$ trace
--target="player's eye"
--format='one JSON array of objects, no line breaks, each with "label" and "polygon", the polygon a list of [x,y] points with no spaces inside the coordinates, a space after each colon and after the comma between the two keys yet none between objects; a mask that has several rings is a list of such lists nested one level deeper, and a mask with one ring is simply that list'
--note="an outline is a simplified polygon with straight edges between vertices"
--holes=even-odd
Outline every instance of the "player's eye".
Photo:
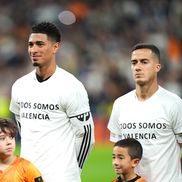
[{"label": "player's eye", "polygon": [[133,65],[134,65],[138,62],[136,60],[132,60],[131,63]]},{"label": "player's eye", "polygon": [[142,62],[142,64],[147,64],[149,62],[148,59],[144,59],[140,62]]},{"label": "player's eye", "polygon": [[8,137],[11,139],[12,139],[16,138],[13,136]]},{"label": "player's eye", "polygon": [[120,160],[121,158],[121,160],[125,158],[123,157],[119,157]]},{"label": "player's eye", "polygon": [[40,41],[41,42],[37,41],[39,42],[36,42],[36,45],[40,47],[41,47],[45,45],[45,43]]},{"label": "player's eye", "polygon": [[0,141],[4,141],[5,139],[5,137],[0,137]]},{"label": "player's eye", "polygon": [[116,158],[115,155],[112,155],[112,159],[115,159]]},{"label": "player's eye", "polygon": [[30,47],[34,46],[33,45],[33,43],[29,42],[28,45]]}]

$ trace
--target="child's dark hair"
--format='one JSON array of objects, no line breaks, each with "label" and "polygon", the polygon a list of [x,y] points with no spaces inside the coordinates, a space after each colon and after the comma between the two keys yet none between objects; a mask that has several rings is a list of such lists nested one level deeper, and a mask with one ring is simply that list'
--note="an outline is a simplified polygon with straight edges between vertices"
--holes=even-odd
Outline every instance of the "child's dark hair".
[{"label": "child's dark hair", "polygon": [[133,138],[128,138],[121,140],[117,141],[114,145],[114,147],[116,146],[126,148],[128,148],[128,152],[132,160],[133,159],[137,159],[135,158],[141,159],[143,154],[143,150],[142,146],[140,142]]},{"label": "child's dark hair", "polygon": [[32,31],[30,32],[35,33],[42,33],[47,35],[48,37],[49,38],[56,42],[60,42],[61,40],[61,34],[59,30],[56,25],[52,24],[54,23],[46,22],[41,22],[41,23],[33,25],[32,27]]},{"label": "child's dark hair", "polygon": [[6,133],[10,134],[11,137],[16,137],[17,133],[18,133],[18,129],[16,125],[12,120],[3,118],[0,118],[0,132]]},{"label": "child's dark hair", "polygon": [[132,48],[132,53],[134,50],[141,49],[145,49],[146,48],[151,50],[157,57],[160,63],[160,52],[158,48],[154,45],[152,44],[143,43],[139,43],[137,44]]}]

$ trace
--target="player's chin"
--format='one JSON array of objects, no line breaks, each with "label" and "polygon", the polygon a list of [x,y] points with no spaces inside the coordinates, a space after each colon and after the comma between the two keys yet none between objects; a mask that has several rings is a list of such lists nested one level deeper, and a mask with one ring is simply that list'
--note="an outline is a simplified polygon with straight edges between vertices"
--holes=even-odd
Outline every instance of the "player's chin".
[{"label": "player's chin", "polygon": [[7,156],[12,156],[14,154],[14,150],[10,151],[6,151],[5,154]]},{"label": "player's chin", "polygon": [[136,84],[141,85],[139,86],[145,85],[146,82],[143,80],[139,79],[135,79]]},{"label": "player's chin", "polygon": [[117,168],[114,169],[116,174],[120,175],[122,172],[122,170],[120,169],[115,169]]},{"label": "player's chin", "polygon": [[33,66],[36,67],[40,67],[40,64],[37,62],[33,62]]}]

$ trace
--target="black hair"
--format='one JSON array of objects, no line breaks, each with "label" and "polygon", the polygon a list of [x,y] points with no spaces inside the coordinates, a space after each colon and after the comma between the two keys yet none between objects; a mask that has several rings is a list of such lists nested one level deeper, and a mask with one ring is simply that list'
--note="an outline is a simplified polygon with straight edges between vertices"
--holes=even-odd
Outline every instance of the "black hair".
[{"label": "black hair", "polygon": [[0,118],[0,128],[1,132],[10,134],[11,137],[16,137],[17,133],[18,133],[18,129],[16,125],[12,120],[3,118]]},{"label": "black hair", "polygon": [[48,37],[49,38],[56,42],[60,42],[61,40],[61,35],[60,31],[56,25],[52,23],[48,22],[43,22],[36,24],[32,26],[32,28],[31,32],[34,33],[42,33],[47,35]]},{"label": "black hair", "polygon": [[132,160],[133,159],[137,159],[135,158],[141,159],[143,154],[143,149],[141,143],[137,140],[133,138],[128,138],[121,140],[117,141],[114,145],[114,147],[116,146],[126,148],[128,148],[128,152]]},{"label": "black hair", "polygon": [[132,52],[139,49],[145,49],[143,48],[149,49],[153,52],[151,53],[154,53],[157,57],[160,63],[160,51],[157,46],[153,45],[154,44],[143,43],[139,43],[135,45],[134,45],[132,49]]}]

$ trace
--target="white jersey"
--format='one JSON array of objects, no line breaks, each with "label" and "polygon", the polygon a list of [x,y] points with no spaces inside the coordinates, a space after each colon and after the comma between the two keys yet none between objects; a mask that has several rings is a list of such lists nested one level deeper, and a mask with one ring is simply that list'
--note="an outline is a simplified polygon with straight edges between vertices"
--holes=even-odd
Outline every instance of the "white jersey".
[{"label": "white jersey", "polygon": [[111,142],[115,142],[120,139],[129,138],[127,137],[134,138],[141,142],[143,149],[143,157],[136,170],[137,173],[145,178],[149,182],[182,182],[182,177],[180,159],[180,147],[178,143],[182,143],[182,139],[180,135],[182,134],[182,100],[176,95],[168,91],[161,87],[159,87],[158,91],[150,98],[147,100],[142,102],[138,100],[135,94],[135,90],[130,92],[124,96],[120,97],[115,101],[110,119],[108,125],[108,127],[111,133],[110,138]]},{"label": "white jersey", "polygon": [[[81,82],[76,79],[73,75],[58,67],[57,66],[55,73],[47,80],[42,82],[38,82],[36,77],[35,70],[19,79],[15,82],[12,88],[12,96],[10,105],[10,109],[15,115],[19,117],[19,121],[21,125],[21,156],[29,160],[35,164],[41,172],[46,182],[80,182],[80,168],[82,168],[84,161],[93,144],[93,121],[90,112],[87,93]],[[78,149],[75,145],[81,138],[80,148]],[[81,135],[77,140],[75,132]],[[82,133],[82,130],[89,132]],[[86,117],[90,119],[84,119],[83,117]],[[84,115],[85,112],[87,116]]]}]

